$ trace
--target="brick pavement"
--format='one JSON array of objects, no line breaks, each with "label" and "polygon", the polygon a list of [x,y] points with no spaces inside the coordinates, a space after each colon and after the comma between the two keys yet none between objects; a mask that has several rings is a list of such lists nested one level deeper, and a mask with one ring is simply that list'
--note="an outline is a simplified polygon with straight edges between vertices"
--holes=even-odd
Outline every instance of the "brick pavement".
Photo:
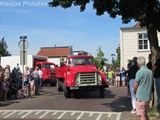
[{"label": "brick pavement", "polygon": [[123,111],[122,109],[121,119],[119,120],[139,120],[139,117],[135,114],[131,114],[130,112],[132,108],[131,103],[131,99],[130,99],[126,96],[124,99],[124,103],[125,107]]},{"label": "brick pavement", "polygon": [[[113,112],[121,112],[121,116],[119,120],[139,120],[138,116],[135,114],[131,114],[130,112],[132,108],[131,107],[131,103],[130,99],[129,99],[125,96],[126,94],[126,87],[122,87],[118,88],[108,88],[108,90],[112,91],[112,95],[109,97],[114,97],[115,93],[118,99],[113,101],[114,102],[109,102],[104,105],[105,106],[107,106],[112,107],[112,111],[109,112],[115,111]],[[122,97],[122,95],[119,94],[123,92],[124,92]],[[37,96],[38,99],[38,97],[40,98],[41,96]],[[71,99],[69,100],[67,101],[69,101],[73,100]],[[34,119],[29,119],[32,120],[36,120]],[[49,94],[51,93],[47,93],[47,95]],[[17,118],[16,120],[18,120]],[[108,120],[107,118],[106,120]]]}]

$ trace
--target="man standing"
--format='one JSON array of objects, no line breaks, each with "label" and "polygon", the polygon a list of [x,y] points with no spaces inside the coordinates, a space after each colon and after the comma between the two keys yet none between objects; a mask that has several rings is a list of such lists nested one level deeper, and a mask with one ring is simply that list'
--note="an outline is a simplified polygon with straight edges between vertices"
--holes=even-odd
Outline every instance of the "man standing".
[{"label": "man standing", "polygon": [[[148,63],[146,65],[148,68],[149,69],[151,70],[152,68],[152,57],[150,53],[148,56]],[[152,89],[152,100],[150,102],[150,107],[153,107],[154,99],[154,82],[153,80]]]},{"label": "man standing", "polygon": [[154,71],[155,85],[158,98],[158,103],[160,106],[160,47],[159,47],[156,52],[157,52],[156,57],[156,59],[157,57],[156,62],[152,68],[153,73]]},{"label": "man standing", "polygon": [[152,71],[147,68],[147,66],[145,66],[145,58],[141,56],[137,58],[137,64],[140,69],[137,71],[134,85],[134,93],[136,96],[136,110],[137,114],[140,118],[140,120],[149,120],[148,115],[149,103],[151,99],[152,87],[153,82],[152,79]]},{"label": "man standing", "polygon": [[121,73],[120,76],[121,74],[122,86],[125,86],[126,74],[126,70],[124,68],[123,66],[120,73]]},{"label": "man standing", "polygon": [[42,88],[43,80],[43,73],[41,69],[41,67],[39,67],[39,88]]},{"label": "man standing", "polygon": [[35,67],[37,68],[30,74],[32,75],[34,80],[35,86],[34,94],[37,95],[39,95],[38,86],[39,72],[39,67]]},{"label": "man standing", "polygon": [[115,75],[114,77],[114,71],[109,68],[108,71],[108,77],[109,83],[109,87],[114,86],[114,79]]}]

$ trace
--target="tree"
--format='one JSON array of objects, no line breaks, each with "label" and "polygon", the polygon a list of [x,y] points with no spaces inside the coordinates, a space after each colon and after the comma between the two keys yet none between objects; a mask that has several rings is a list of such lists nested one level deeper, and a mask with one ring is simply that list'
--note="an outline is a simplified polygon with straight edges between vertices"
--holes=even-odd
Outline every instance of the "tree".
[{"label": "tree", "polygon": [[4,39],[4,37],[3,37],[0,42],[0,57],[3,56],[7,56],[9,52],[7,50],[8,47],[6,41]]},{"label": "tree", "polygon": [[83,56],[84,55],[88,55],[89,53],[86,51],[82,51]]},{"label": "tree", "polygon": [[153,63],[155,62],[156,58],[156,50],[159,46],[158,42],[157,31],[160,31],[160,1],[158,0],[93,0],[54,0],[51,2],[49,2],[49,6],[51,7],[55,7],[60,6],[66,9],[67,8],[71,7],[72,5],[76,6],[80,6],[80,10],[81,12],[85,10],[87,4],[91,1],[92,1],[93,7],[96,11],[96,15],[103,15],[106,11],[110,16],[110,17],[114,18],[121,15],[122,23],[128,23],[132,20],[134,20],[140,22],[140,26],[143,27],[145,27],[147,31],[149,43],[150,43],[150,48],[152,56]]},{"label": "tree", "polygon": [[106,65],[108,60],[105,58],[104,57],[104,53],[101,49],[101,46],[99,46],[97,50],[97,56],[95,58],[95,62],[98,66],[98,68],[102,69],[104,65],[105,66]]},{"label": "tree", "polygon": [[87,4],[91,1],[93,1],[93,9],[96,9],[96,15],[103,15],[106,11],[110,16],[110,17],[114,18],[118,16],[119,16],[123,17],[121,18],[123,23],[128,23],[132,20],[139,21],[141,26],[142,27],[146,27],[148,35],[148,40],[149,38],[151,52],[153,55],[154,60],[155,60],[155,56],[156,50],[157,49],[159,45],[158,46],[157,30],[159,30],[160,32],[160,1],[158,0],[93,0],[54,0],[51,2],[49,2],[49,6],[51,7],[55,7],[60,6],[65,9],[71,7],[72,5],[76,6],[80,6],[80,10],[81,12],[85,10]]},{"label": "tree", "polygon": [[120,67],[120,45],[118,45],[118,47],[116,49],[117,57],[115,61],[115,65],[116,67]]}]

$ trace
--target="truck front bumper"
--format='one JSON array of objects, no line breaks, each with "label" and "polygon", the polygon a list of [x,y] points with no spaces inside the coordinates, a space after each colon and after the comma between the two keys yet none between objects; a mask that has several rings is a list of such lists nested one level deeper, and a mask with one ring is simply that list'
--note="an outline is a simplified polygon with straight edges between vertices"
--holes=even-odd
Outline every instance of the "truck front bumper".
[{"label": "truck front bumper", "polygon": [[103,88],[107,88],[109,86],[107,85],[103,85],[99,86],[75,86],[71,87],[73,86],[69,87],[67,87],[71,90],[98,90]]}]

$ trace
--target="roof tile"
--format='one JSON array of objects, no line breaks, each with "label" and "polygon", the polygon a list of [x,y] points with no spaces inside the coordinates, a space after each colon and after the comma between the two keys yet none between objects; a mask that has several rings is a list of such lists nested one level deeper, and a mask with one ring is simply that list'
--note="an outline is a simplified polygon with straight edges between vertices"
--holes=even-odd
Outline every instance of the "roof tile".
[{"label": "roof tile", "polygon": [[64,56],[68,56],[70,53],[70,49],[72,48],[68,47],[42,47],[38,53],[36,54],[38,55],[51,57]]}]

